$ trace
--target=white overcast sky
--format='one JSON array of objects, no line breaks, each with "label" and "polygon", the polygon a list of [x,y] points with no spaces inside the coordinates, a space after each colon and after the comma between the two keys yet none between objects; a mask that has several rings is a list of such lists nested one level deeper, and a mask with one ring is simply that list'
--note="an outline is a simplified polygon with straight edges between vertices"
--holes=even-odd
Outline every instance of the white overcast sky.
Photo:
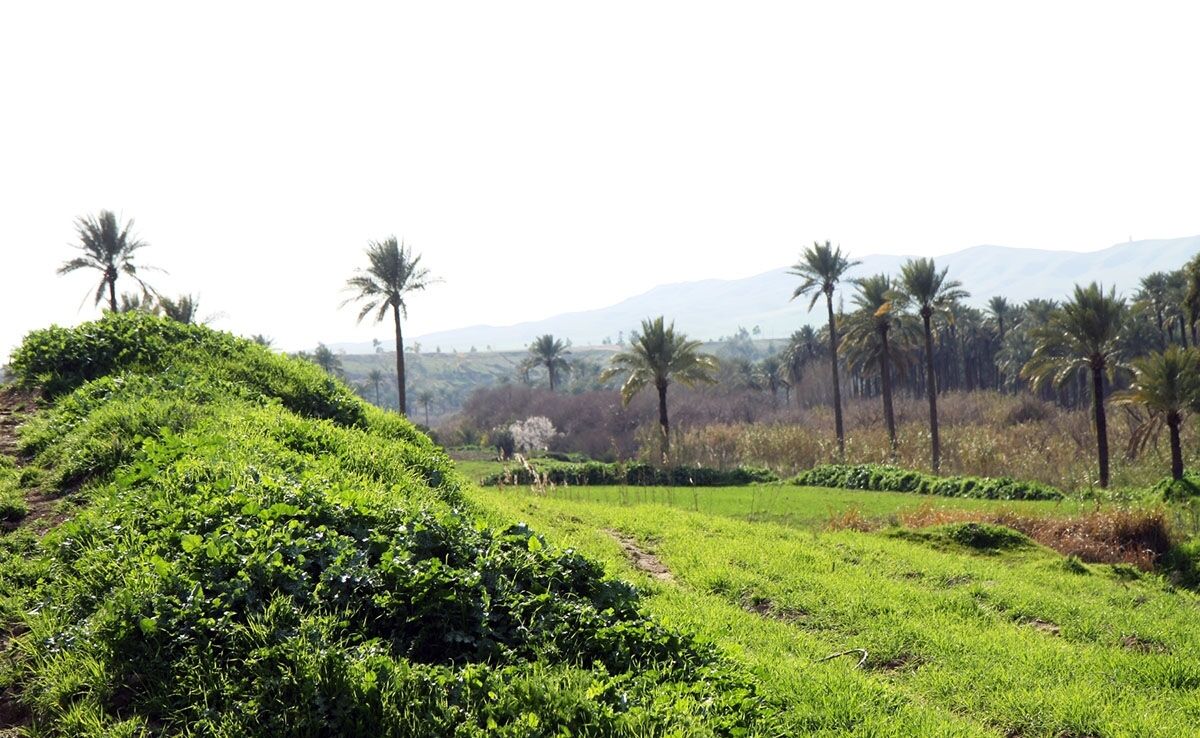
[{"label": "white overcast sky", "polygon": [[444,283],[411,299],[408,335],[478,323],[504,324],[609,304],[661,283],[713,277],[741,277],[786,265],[812,240],[830,238],[856,253],[940,254],[979,244],[1091,251],[1124,240],[1200,234],[1200,114],[1197,4],[1145,2],[607,2],[556,2],[305,3],[11,2],[0,7],[0,357],[31,328],[92,318],[92,275],[55,276],[55,268],[71,255],[74,217],[106,208],[135,219],[145,262],[169,271],[154,281],[165,293],[199,292],[203,313],[222,312],[218,328],[273,336],[286,349],[390,335],[388,327],[355,326],[351,309],[339,310],[339,288],[361,259],[367,241],[395,234],[413,245]]}]

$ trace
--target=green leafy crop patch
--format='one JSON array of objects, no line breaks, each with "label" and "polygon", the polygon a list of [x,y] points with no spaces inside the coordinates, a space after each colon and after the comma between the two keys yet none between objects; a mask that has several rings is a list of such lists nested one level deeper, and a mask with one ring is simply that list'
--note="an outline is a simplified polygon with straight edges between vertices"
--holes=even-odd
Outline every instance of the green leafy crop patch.
[{"label": "green leafy crop patch", "polygon": [[442,451],[402,419],[367,407],[307,364],[272,355],[245,341],[201,328],[181,328],[150,316],[129,314],[78,327],[33,333],[12,362],[19,380],[51,387],[54,404],[25,427],[22,440],[46,484],[79,489],[87,504],[40,539],[21,531],[3,539],[0,609],[9,638],[0,678],[7,706],[38,735],[387,736],[775,735],[773,713],[751,676],[707,646],[644,615],[639,593],[576,552],[556,550],[523,524],[493,530],[478,523],[462,497],[462,481]]}]

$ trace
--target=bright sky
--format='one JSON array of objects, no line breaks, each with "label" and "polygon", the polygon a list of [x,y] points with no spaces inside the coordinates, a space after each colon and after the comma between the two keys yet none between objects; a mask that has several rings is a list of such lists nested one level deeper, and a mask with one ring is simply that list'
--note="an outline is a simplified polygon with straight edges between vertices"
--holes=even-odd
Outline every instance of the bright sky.
[{"label": "bright sky", "polygon": [[1194,2],[814,3],[558,2],[305,3],[7,3],[0,21],[0,359],[31,328],[92,318],[92,275],[55,276],[56,266],[72,256],[73,218],[105,208],[136,219],[135,231],[149,243],[142,260],[170,271],[153,282],[166,293],[198,292],[202,313],[221,312],[218,328],[273,336],[284,349],[391,335],[388,326],[358,328],[339,291],[369,239],[402,236],[446,282],[411,300],[408,335],[478,323],[504,324],[609,304],[664,282],[750,275],[791,263],[802,246],[828,237],[857,253],[944,253],[979,244],[1090,250],[1127,240],[1200,234],[1200,148],[1196,37],[1200,11]]}]

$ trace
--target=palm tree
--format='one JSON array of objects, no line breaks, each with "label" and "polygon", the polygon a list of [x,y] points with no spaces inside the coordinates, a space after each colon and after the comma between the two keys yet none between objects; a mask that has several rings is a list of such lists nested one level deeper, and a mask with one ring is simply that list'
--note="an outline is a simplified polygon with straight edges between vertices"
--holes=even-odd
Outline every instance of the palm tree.
[{"label": "palm tree", "polygon": [[555,338],[550,334],[546,334],[537,338],[529,347],[530,354],[529,359],[532,365],[546,367],[551,392],[555,391],[559,372],[570,372],[570,366],[565,357],[570,354],[564,342]]},{"label": "palm tree", "polygon": [[1011,319],[1014,309],[1007,299],[1002,296],[994,296],[989,300],[988,307],[988,312],[996,322],[998,330],[998,339],[1001,344],[1003,343],[1006,335],[1006,327],[1012,327]]},{"label": "palm tree", "polygon": [[123,313],[139,312],[156,313],[159,311],[159,306],[154,304],[153,299],[150,295],[144,293],[140,294],[136,293],[123,292],[120,296],[120,300],[118,312]]},{"label": "palm tree", "polygon": [[311,360],[323,369],[326,373],[339,377],[343,376],[344,371],[340,357],[330,349],[324,343],[319,343],[313,354],[311,356]]},{"label": "palm tree", "polygon": [[948,269],[937,270],[935,263],[932,259],[921,258],[907,261],[902,267],[898,282],[904,302],[912,306],[921,317],[925,337],[926,383],[930,416],[932,469],[935,474],[940,471],[940,441],[937,408],[937,386],[934,362],[932,321],[934,316],[946,314],[955,302],[969,296],[959,282],[946,279]]},{"label": "palm tree", "polygon": [[176,299],[160,297],[158,303],[163,315],[168,318],[184,324],[191,324],[197,322],[198,298],[185,294]]},{"label": "palm tree", "polygon": [[[988,312],[997,325],[997,347],[1003,348],[1008,331],[1013,326],[1013,318],[1016,308],[1010,304],[1008,300],[1002,296],[994,296],[988,302]],[[1003,372],[997,372],[997,386],[1002,389],[1007,385]]]},{"label": "palm tree", "polygon": [[1074,381],[1081,371],[1090,370],[1092,381],[1092,396],[1100,473],[1100,486],[1106,489],[1109,483],[1109,454],[1105,408],[1105,375],[1112,376],[1120,368],[1118,343],[1126,309],[1125,301],[1117,297],[1114,288],[1106,292],[1094,281],[1087,288],[1076,285],[1073,296],[1040,327],[1035,330],[1035,351],[1021,373],[1039,389],[1050,384],[1062,387]]},{"label": "palm tree", "polygon": [[601,374],[601,381],[607,381],[615,376],[625,374],[626,378],[620,390],[623,404],[627,405],[638,392],[647,385],[653,384],[658,393],[662,459],[665,464],[669,451],[669,425],[667,403],[668,385],[675,380],[688,387],[700,383],[715,383],[714,373],[717,369],[717,359],[711,355],[699,352],[702,343],[686,339],[684,334],[675,332],[674,324],[665,327],[663,316],[642,320],[642,330],[630,344],[629,350],[617,353],[610,360],[610,366]]},{"label": "palm tree", "polygon": [[788,390],[788,401],[790,405],[790,394],[791,388],[797,388],[802,380],[804,371],[808,364],[817,357],[820,347],[820,342],[816,332],[811,326],[804,326],[800,330],[793,332],[783,356],[785,367],[784,371],[786,380],[785,386]]},{"label": "palm tree", "polygon": [[136,239],[131,232],[133,220],[128,220],[123,227],[118,223],[117,218],[111,211],[103,210],[96,216],[82,216],[76,219],[75,225],[79,239],[77,248],[84,254],[64,263],[58,270],[58,275],[66,274],[81,269],[93,269],[101,273],[102,277],[96,291],[94,304],[98,305],[104,298],[107,291],[110,312],[118,312],[116,282],[121,273],[130,276],[141,286],[144,293],[153,293],[152,289],[141,279],[133,262],[135,252],[146,246],[146,242]]},{"label": "palm tree", "polygon": [[429,428],[429,407],[434,398],[434,394],[430,391],[426,389],[421,391],[418,395],[417,400],[424,406],[425,427]]},{"label": "palm tree", "polygon": [[840,247],[834,247],[827,241],[823,244],[815,243],[800,255],[800,260],[792,266],[788,273],[802,278],[802,283],[794,291],[791,299],[812,294],[808,309],[812,310],[821,295],[825,296],[827,305],[833,388],[833,400],[836,432],[840,459],[844,459],[845,453],[844,425],[842,412],[839,374],[838,369],[838,337],[833,306],[833,295],[837,284],[849,269],[860,263],[850,260],[848,254],[843,254]]},{"label": "palm tree", "polygon": [[1142,278],[1140,282],[1140,287],[1135,297],[1136,301],[1143,304],[1153,315],[1163,346],[1167,344],[1167,335],[1166,322],[1170,290],[1169,276],[1163,272],[1155,272]]},{"label": "palm tree", "polygon": [[343,302],[343,306],[355,300],[364,303],[357,319],[360,323],[371,311],[376,311],[375,322],[381,322],[391,311],[395,327],[398,408],[401,414],[406,414],[405,362],[401,318],[407,316],[406,294],[426,288],[438,280],[431,278],[428,270],[420,266],[420,255],[413,255],[409,247],[401,243],[393,236],[378,242],[369,242],[366,253],[369,263],[368,269],[360,269],[347,281],[345,289],[358,293]]},{"label": "palm tree", "polygon": [[250,340],[254,343],[265,348],[269,348],[274,344],[274,339],[261,333],[253,335]]},{"label": "palm tree", "polygon": [[[892,366],[897,357],[893,354],[892,337],[897,334],[902,337],[912,332],[902,313],[895,308],[895,293],[891,279],[887,275],[881,274],[855,281],[858,290],[851,300],[858,309],[847,318],[843,348],[849,366],[861,369],[874,366],[880,372],[885,419],[890,441],[891,457],[895,459],[897,442],[892,383]],[[902,352],[898,357],[903,361]]]},{"label": "palm tree", "polygon": [[367,377],[368,381],[372,384],[374,389],[375,405],[380,406],[380,386],[384,378],[383,372],[377,368],[369,370]]},{"label": "palm tree", "polygon": [[777,397],[779,389],[788,385],[786,374],[786,367],[777,355],[769,355],[760,361],[755,369],[757,384],[770,392],[773,404],[777,404]]},{"label": "palm tree", "polygon": [[1180,429],[1185,413],[1200,406],[1200,350],[1183,348],[1173,345],[1162,352],[1134,361],[1135,378],[1131,390],[1114,396],[1113,403],[1144,406],[1150,413],[1150,420],[1135,432],[1134,445],[1144,444],[1157,435],[1158,430],[1165,424],[1169,431],[1171,451],[1171,477],[1177,481],[1183,479],[1184,469],[1180,436]]}]

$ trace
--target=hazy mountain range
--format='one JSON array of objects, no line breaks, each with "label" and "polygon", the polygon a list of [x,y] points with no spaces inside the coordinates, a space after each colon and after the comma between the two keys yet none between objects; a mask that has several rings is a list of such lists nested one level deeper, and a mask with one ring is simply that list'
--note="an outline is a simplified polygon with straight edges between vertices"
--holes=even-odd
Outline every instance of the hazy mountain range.
[{"label": "hazy mountain range", "polygon": [[[644,317],[664,314],[692,337],[707,340],[734,333],[740,327],[760,326],[762,337],[784,337],[803,324],[824,321],[823,310],[807,311],[807,300],[788,301],[799,280],[782,267],[744,279],[724,280],[716,279],[661,285],[641,294],[600,309],[562,314],[508,326],[479,325],[418,336],[424,351],[478,348],[510,349],[526,346],[538,335],[549,333],[571,340],[576,345],[596,344],[637,328]],[[938,267],[948,267],[952,278],[959,280],[972,295],[968,302],[982,307],[992,296],[1001,295],[1018,302],[1037,297],[1062,299],[1076,283],[1101,282],[1129,295],[1137,288],[1140,278],[1152,272],[1177,269],[1200,250],[1200,235],[1186,238],[1129,242],[1089,253],[979,246],[937,257]],[[862,258],[862,264],[849,273],[852,278],[878,273],[896,274],[905,256],[875,255]]]}]

